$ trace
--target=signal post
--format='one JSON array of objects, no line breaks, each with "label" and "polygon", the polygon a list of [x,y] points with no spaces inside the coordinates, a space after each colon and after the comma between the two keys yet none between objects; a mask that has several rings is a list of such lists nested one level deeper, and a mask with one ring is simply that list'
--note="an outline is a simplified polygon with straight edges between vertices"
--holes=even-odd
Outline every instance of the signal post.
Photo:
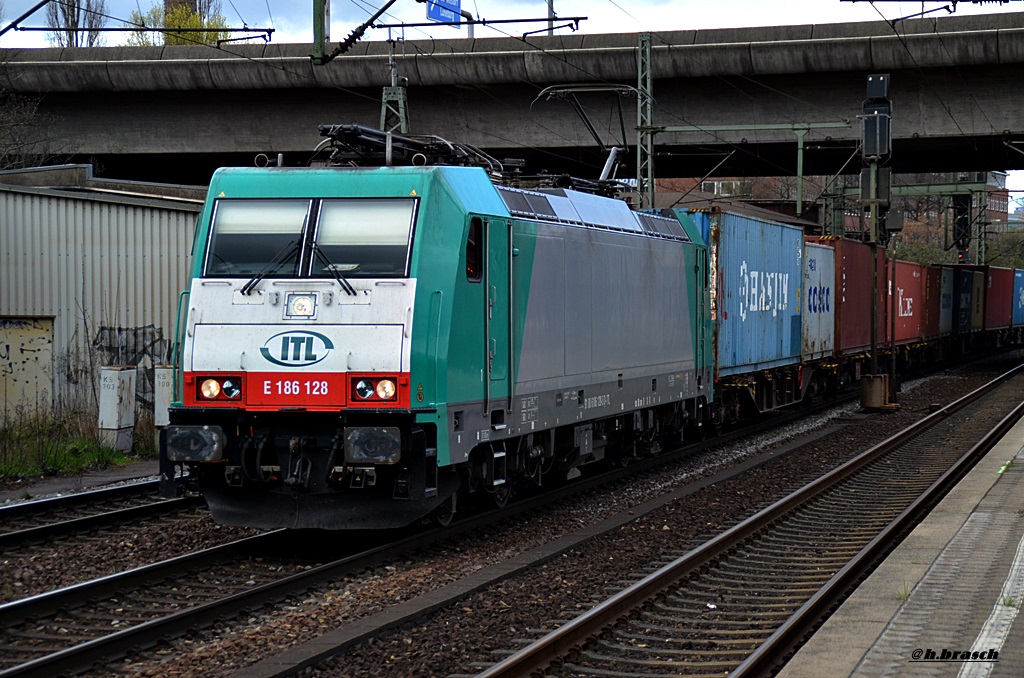
[{"label": "signal post", "polygon": [[[877,336],[879,327],[878,274],[877,254],[880,237],[879,224],[888,209],[891,179],[891,168],[882,165],[889,160],[891,153],[891,125],[892,105],[889,96],[889,74],[868,75],[867,96],[863,106],[862,157],[865,166],[861,173],[861,200],[869,218],[867,239],[871,247],[871,260],[872,282],[869,292],[871,296],[871,360],[870,364],[871,374],[862,376],[862,406],[866,409],[880,409],[890,407],[890,391],[895,385],[895,374],[879,374]],[[893,355],[893,369],[896,360]]]}]

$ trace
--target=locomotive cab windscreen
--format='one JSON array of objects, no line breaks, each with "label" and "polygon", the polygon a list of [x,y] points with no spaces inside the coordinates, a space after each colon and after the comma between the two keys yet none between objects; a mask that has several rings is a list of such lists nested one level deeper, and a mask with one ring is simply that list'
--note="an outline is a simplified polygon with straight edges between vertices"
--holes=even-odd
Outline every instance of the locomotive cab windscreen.
[{"label": "locomotive cab windscreen", "polygon": [[216,202],[204,270],[204,277],[240,277],[253,276],[279,278],[342,276],[360,278],[407,277],[417,200],[404,198],[299,200],[291,199],[221,199]]}]

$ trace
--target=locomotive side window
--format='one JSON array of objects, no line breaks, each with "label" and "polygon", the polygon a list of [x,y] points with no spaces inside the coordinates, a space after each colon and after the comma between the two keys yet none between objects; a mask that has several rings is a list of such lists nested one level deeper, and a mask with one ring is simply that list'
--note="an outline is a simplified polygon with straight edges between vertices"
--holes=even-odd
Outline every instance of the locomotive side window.
[{"label": "locomotive side window", "polygon": [[303,230],[311,204],[309,200],[221,200],[216,203],[206,263],[205,275],[213,277],[227,277],[248,276],[260,274],[271,277],[293,277],[297,275]]},{"label": "locomotive side window", "polygon": [[482,223],[481,219],[476,217],[471,220],[466,245],[466,274],[468,282],[480,282],[482,279],[482,258],[483,254],[482,239]]},{"label": "locomotive side window", "polygon": [[416,200],[401,198],[379,199],[326,199],[322,202],[315,240],[320,253],[312,259],[311,277],[327,277],[339,273],[346,277],[406,277],[407,273]]}]

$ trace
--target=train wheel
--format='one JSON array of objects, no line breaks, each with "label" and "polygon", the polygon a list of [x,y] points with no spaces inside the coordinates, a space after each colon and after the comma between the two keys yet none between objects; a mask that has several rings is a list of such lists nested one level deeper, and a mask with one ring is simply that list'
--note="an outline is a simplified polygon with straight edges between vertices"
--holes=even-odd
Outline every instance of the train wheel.
[{"label": "train wheel", "polygon": [[491,493],[495,506],[500,509],[506,506],[511,496],[511,488],[507,482],[506,483],[495,487],[493,493]]},{"label": "train wheel", "polygon": [[452,494],[449,498],[444,501],[434,512],[432,517],[435,523],[441,527],[446,527],[450,525],[455,514],[456,499],[456,495]]}]

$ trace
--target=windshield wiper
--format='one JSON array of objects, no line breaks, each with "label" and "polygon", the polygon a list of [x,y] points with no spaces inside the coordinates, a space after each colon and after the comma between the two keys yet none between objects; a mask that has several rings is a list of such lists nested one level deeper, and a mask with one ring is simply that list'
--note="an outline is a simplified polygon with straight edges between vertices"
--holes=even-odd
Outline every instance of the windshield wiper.
[{"label": "windshield wiper", "polygon": [[329,272],[339,284],[346,293],[355,297],[357,293],[353,286],[347,281],[337,268],[322,251],[319,247],[314,244],[313,247],[315,254],[321,261],[324,265],[325,270]]},{"label": "windshield wiper", "polygon": [[273,270],[294,254],[298,253],[301,241],[301,236],[289,245],[287,245],[259,272],[250,279],[241,289],[241,294],[250,295],[260,281]]}]

